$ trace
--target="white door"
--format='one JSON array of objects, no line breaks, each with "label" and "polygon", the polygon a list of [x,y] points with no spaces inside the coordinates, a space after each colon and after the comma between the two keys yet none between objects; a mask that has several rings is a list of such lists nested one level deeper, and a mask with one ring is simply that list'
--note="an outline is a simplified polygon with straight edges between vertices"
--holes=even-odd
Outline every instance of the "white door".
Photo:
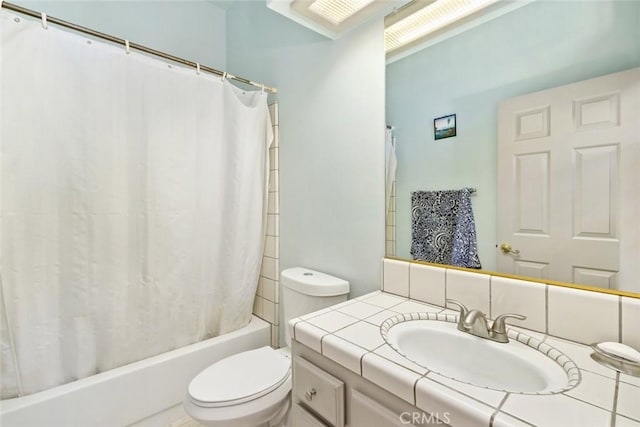
[{"label": "white door", "polygon": [[[498,270],[502,272],[602,287],[618,289],[624,283],[623,289],[640,293],[640,289],[630,289],[632,279],[640,276],[640,127],[640,68],[630,70],[505,100],[498,107]],[[512,251],[504,253],[499,247],[506,242]]]}]

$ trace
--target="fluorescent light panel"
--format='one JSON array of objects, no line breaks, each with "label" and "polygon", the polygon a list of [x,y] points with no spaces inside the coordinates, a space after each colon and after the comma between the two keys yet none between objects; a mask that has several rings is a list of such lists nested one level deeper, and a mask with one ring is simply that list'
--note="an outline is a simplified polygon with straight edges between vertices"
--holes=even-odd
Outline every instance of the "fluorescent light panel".
[{"label": "fluorescent light panel", "polygon": [[338,25],[364,8],[373,2],[375,0],[315,0],[309,7],[309,9],[335,25]]},{"label": "fluorescent light panel", "polygon": [[498,0],[437,0],[437,1],[392,25],[385,29],[385,50],[388,52],[421,38],[477,11],[497,1]]}]

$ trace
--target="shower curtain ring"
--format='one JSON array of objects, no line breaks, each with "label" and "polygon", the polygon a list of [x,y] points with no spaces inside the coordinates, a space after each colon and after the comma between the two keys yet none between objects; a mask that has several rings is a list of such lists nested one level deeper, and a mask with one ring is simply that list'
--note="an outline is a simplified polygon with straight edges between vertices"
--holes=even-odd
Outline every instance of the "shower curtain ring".
[{"label": "shower curtain ring", "polygon": [[201,67],[200,69],[200,64],[196,62],[196,74],[199,75],[200,75]]},{"label": "shower curtain ring", "polygon": [[263,84],[261,84],[261,93],[265,93],[265,85]]},{"label": "shower curtain ring", "polygon": [[227,73],[226,71],[224,72],[223,73],[221,80],[223,83],[226,79],[227,77]]},{"label": "shower curtain ring", "polygon": [[48,29],[47,14],[43,12],[42,14],[41,12],[41,17],[42,25],[43,29],[47,30]]},{"label": "shower curtain ring", "polygon": [[125,50],[126,54],[130,54],[130,44],[128,40],[123,41],[125,42]]}]

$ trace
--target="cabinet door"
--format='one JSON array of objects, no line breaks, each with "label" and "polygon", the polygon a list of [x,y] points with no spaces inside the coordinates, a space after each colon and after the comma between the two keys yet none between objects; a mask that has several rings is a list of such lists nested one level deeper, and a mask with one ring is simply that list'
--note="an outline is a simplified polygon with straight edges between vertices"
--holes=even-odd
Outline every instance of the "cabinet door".
[{"label": "cabinet door", "polygon": [[327,425],[318,419],[311,413],[299,404],[294,404],[292,412],[292,418],[293,426],[298,427],[328,427]]},{"label": "cabinet door", "polygon": [[304,359],[295,356],[293,365],[294,369],[294,381],[293,390],[296,399],[303,402],[311,410],[335,427],[344,427],[344,383],[340,380]]},{"label": "cabinet door", "polygon": [[409,427],[416,426],[411,423],[413,414],[408,412],[402,413],[396,413],[356,390],[351,390],[351,408],[350,427]]}]

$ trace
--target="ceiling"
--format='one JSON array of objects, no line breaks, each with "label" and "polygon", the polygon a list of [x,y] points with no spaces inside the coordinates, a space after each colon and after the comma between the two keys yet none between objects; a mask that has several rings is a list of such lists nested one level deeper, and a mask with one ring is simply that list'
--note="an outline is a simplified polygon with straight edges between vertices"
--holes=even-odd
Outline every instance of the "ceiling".
[{"label": "ceiling", "polygon": [[385,49],[388,63],[396,61],[439,42],[528,4],[533,0],[207,0],[211,3],[225,10],[231,9],[241,1],[264,1],[268,8],[330,39],[336,39],[370,21],[385,18]]}]

